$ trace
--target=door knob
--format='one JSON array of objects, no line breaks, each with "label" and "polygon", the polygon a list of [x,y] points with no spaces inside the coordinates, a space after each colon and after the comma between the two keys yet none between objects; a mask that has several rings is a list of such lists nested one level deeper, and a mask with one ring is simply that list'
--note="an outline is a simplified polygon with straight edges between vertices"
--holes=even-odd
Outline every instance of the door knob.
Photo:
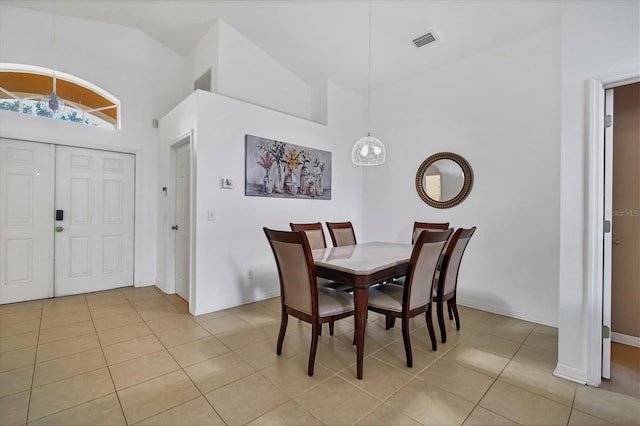
[{"label": "door knob", "polygon": [[617,240],[613,240],[613,245],[620,245],[620,240],[616,239]]},{"label": "door knob", "polygon": [[178,230],[178,226],[176,225],[175,225],[170,228],[173,230]]},{"label": "door knob", "polygon": [[57,226],[55,229],[56,232],[62,232],[64,228],[61,226]]}]

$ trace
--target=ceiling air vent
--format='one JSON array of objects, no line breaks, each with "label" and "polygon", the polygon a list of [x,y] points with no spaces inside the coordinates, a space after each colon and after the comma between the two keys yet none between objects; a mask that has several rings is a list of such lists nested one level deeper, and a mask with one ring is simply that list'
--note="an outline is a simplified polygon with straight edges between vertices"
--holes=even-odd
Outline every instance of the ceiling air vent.
[{"label": "ceiling air vent", "polygon": [[437,38],[434,33],[431,31],[419,37],[418,37],[413,40],[414,45],[418,48],[433,42],[437,40]]}]

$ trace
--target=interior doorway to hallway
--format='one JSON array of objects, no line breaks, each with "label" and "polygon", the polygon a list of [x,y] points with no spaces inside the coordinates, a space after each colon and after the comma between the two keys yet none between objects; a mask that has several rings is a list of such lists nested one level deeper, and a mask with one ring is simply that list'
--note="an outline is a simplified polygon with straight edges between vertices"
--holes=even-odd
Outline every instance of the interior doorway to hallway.
[{"label": "interior doorway to hallway", "polygon": [[193,314],[195,292],[194,285],[195,263],[195,238],[194,234],[195,214],[195,179],[196,169],[193,130],[179,139],[170,146],[169,167],[169,184],[167,190],[167,200],[169,211],[167,222],[167,247],[166,260],[167,292],[176,294],[189,303],[189,311]]},{"label": "interior doorway to hallway", "polygon": [[[609,132],[605,115],[606,90],[621,86],[640,82],[640,74],[633,72],[588,80],[585,86],[586,118],[585,143],[586,165],[584,169],[585,189],[583,272],[585,295],[584,303],[586,315],[585,319],[586,349],[584,383],[593,386],[600,386],[603,376],[607,378],[607,370],[610,359],[611,337],[610,327],[611,311],[611,270],[605,270],[611,266],[612,239],[611,226],[613,210],[611,205],[605,206],[605,195],[611,199],[612,191],[612,177],[605,179],[605,173],[612,171],[612,165],[605,167],[607,159],[612,159],[612,154],[605,155],[605,149],[611,149],[611,145],[605,144],[605,134]],[[565,377],[574,377],[570,371]],[[580,380],[579,375],[575,375],[576,380]]]},{"label": "interior doorway to hallway", "polygon": [[603,320],[604,326],[610,328],[610,343],[603,335],[603,378],[602,387],[640,398],[640,312],[636,303],[640,298],[640,197],[640,105],[640,81],[607,89],[605,95],[605,217],[610,223],[610,236],[604,238],[604,243]]}]

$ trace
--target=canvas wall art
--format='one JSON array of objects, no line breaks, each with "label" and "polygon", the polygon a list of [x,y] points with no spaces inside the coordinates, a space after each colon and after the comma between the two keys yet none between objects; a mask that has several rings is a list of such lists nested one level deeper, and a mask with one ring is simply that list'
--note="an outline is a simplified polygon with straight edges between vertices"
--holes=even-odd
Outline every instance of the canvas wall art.
[{"label": "canvas wall art", "polygon": [[250,196],[331,200],[331,175],[332,171],[331,158],[331,152],[306,147],[251,135],[245,135],[245,195]]}]

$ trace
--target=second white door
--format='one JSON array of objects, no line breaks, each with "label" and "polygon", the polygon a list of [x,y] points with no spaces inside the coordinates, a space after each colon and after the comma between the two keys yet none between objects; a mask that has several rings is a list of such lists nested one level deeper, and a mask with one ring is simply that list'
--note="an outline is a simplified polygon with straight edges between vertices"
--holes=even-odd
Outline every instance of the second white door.
[{"label": "second white door", "polygon": [[134,155],[59,146],[56,149],[56,194],[55,209],[61,215],[55,222],[55,296],[61,296],[133,285],[134,263]]},{"label": "second white door", "polygon": [[175,238],[175,281],[176,293],[185,300],[189,301],[190,240],[190,173],[191,169],[190,164],[190,148],[189,143],[185,143],[176,149],[176,204],[175,209],[176,213]]}]

